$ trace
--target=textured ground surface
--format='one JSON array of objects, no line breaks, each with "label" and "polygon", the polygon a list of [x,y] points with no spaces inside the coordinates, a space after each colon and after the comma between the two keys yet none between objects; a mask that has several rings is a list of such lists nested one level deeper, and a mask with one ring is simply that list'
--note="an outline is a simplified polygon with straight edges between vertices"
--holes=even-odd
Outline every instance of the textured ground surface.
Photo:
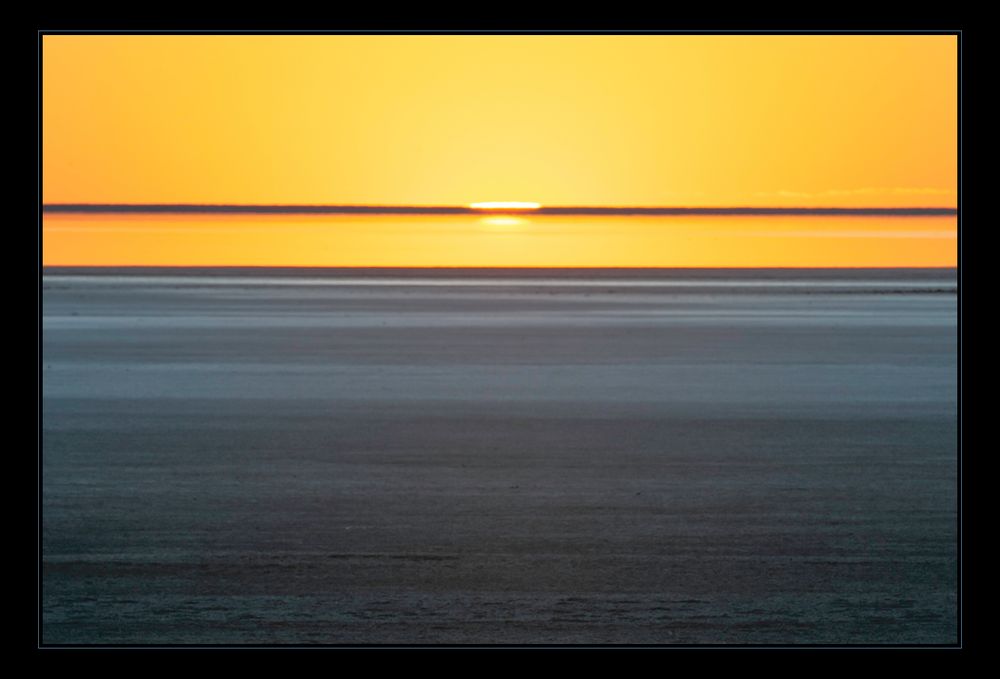
[{"label": "textured ground surface", "polygon": [[953,277],[924,274],[841,274],[816,284],[749,275],[746,281],[502,281],[404,281],[167,277],[153,278],[47,275],[43,282],[43,643],[533,643],[953,643],[956,627],[956,301]]}]

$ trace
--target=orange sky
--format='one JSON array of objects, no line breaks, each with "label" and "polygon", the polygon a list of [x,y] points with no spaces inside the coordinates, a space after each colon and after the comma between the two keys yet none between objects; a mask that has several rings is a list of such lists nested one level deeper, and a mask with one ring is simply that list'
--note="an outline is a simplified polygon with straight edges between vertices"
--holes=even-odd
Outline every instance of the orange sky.
[{"label": "orange sky", "polygon": [[947,36],[78,36],[43,36],[43,202],[458,204],[487,200],[529,200],[551,205],[689,205],[956,206],[957,159],[957,37]]},{"label": "orange sky", "polygon": [[956,251],[954,218],[732,217],[661,218],[491,217],[271,216],[55,215],[46,218],[45,257],[46,265],[251,266],[432,266],[735,267],[833,267],[954,266]]}]

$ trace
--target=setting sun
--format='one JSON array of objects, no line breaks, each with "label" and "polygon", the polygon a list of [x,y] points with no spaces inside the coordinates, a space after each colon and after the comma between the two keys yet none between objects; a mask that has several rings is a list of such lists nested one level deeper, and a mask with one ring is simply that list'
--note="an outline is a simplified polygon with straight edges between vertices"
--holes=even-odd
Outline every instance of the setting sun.
[{"label": "setting sun", "polygon": [[473,203],[469,206],[474,209],[493,210],[535,210],[541,207],[540,203],[532,202],[506,201],[493,201],[491,202],[481,202]]},{"label": "setting sun", "polygon": [[[542,221],[567,208],[582,207],[951,208],[957,207],[957,38],[951,35],[45,35],[42,44],[43,203],[178,206],[279,212],[286,206],[433,209],[501,214],[536,212]],[[902,247],[892,220],[868,221],[838,233],[813,227],[737,228],[727,237],[666,219],[610,222],[583,216],[558,240],[562,227],[537,229],[516,248],[470,225],[468,233],[424,220],[382,226],[395,235],[371,240],[359,220],[331,220],[324,230],[273,220],[267,237],[260,219],[235,229],[232,220],[179,217],[168,231],[162,222],[137,218],[133,232],[101,215],[69,219],[45,214],[43,259],[46,264],[257,263],[261,265],[477,265],[698,266],[955,265],[955,218],[902,230],[921,234]],[[536,199],[472,201],[487,196]]]}]

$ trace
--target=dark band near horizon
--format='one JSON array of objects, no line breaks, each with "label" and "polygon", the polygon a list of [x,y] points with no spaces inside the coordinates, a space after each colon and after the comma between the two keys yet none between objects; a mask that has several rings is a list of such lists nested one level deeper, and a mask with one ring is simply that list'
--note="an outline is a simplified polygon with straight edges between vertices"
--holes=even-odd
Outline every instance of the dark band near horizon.
[{"label": "dark band near horizon", "polygon": [[413,215],[470,215],[481,214],[562,215],[675,216],[683,215],[746,216],[758,215],[871,216],[956,216],[958,212],[957,208],[939,207],[668,207],[610,206],[547,206],[531,209],[503,208],[476,208],[465,206],[363,205],[271,205],[209,204],[49,204],[43,206],[43,212],[50,213],[116,214],[334,214]]}]

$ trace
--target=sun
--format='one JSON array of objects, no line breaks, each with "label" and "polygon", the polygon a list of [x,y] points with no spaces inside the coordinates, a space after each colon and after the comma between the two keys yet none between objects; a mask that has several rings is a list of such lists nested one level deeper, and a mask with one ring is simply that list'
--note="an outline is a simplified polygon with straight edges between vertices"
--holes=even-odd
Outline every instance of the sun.
[{"label": "sun", "polygon": [[478,202],[470,204],[469,208],[484,210],[536,210],[541,207],[540,203],[535,202],[513,201],[490,201],[486,202]]}]

